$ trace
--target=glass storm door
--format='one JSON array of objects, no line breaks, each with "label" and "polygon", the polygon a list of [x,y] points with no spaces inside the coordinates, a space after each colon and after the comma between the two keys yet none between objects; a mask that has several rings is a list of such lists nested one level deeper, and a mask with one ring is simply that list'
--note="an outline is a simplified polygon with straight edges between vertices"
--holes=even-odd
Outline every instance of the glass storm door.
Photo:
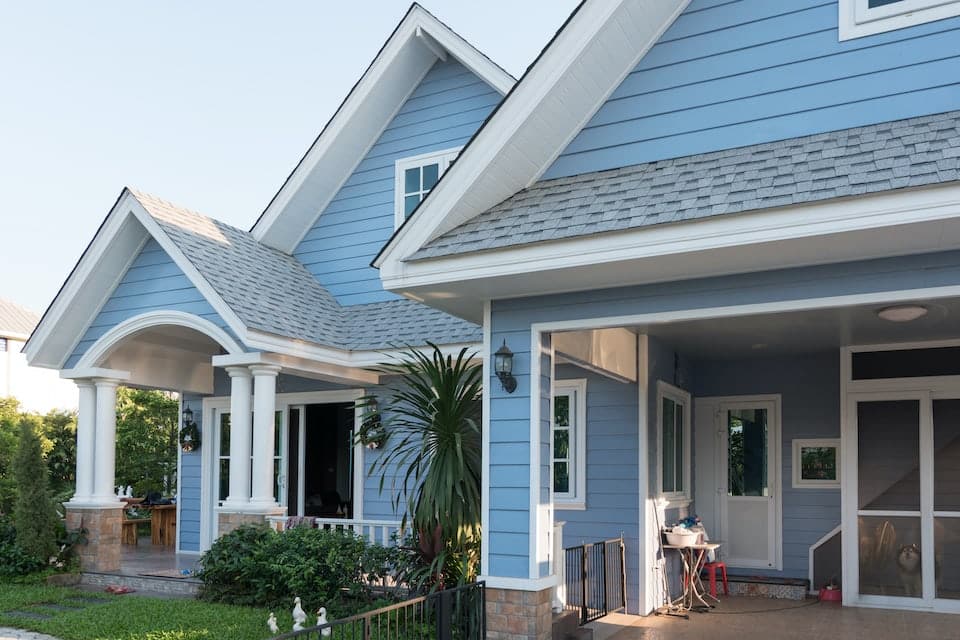
[{"label": "glass storm door", "polygon": [[779,511],[779,485],[777,455],[779,436],[778,414],[775,401],[734,402],[720,404],[721,465],[719,477],[723,557],[728,565],[749,568],[777,568],[779,539],[778,515]]},{"label": "glass storm door", "polygon": [[856,460],[857,586],[865,601],[880,604],[890,601],[908,606],[924,606],[960,600],[960,435],[960,399],[935,392],[917,392],[888,399],[857,399],[855,405]]}]

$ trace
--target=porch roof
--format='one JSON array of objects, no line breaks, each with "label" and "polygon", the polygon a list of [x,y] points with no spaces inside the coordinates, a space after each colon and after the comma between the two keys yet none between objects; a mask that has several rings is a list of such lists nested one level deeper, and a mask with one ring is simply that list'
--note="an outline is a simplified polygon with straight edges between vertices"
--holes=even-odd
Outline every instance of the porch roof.
[{"label": "porch roof", "polygon": [[144,193],[132,192],[137,200],[208,283],[247,327],[294,339],[349,350],[374,350],[407,345],[421,345],[429,341],[441,344],[456,344],[480,341],[480,330],[477,326],[410,300],[402,300],[342,307],[304,266],[292,256],[257,241],[250,233]]},{"label": "porch roof", "polygon": [[413,261],[679,222],[717,216],[944,183],[960,180],[960,110],[938,114],[649,163],[539,182],[435,239],[412,255]]}]

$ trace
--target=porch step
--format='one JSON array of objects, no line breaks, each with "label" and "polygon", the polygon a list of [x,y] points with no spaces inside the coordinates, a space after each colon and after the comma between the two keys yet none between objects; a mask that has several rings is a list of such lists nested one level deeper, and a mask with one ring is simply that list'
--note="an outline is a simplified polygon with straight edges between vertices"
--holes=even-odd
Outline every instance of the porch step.
[{"label": "porch step", "polygon": [[146,576],[135,576],[94,572],[85,572],[81,574],[80,586],[97,587],[102,589],[112,585],[129,587],[144,595],[152,595],[164,597],[173,597],[196,598],[202,583],[198,579],[188,578],[184,579]]},{"label": "porch step", "polygon": [[809,581],[804,579],[758,576],[735,575],[731,574],[728,577],[730,596],[752,596],[794,600],[805,600],[809,589]]},{"label": "porch step", "polygon": [[578,611],[568,610],[560,613],[553,614],[552,631],[552,640],[592,640],[593,636],[593,630],[579,626],[579,615]]}]

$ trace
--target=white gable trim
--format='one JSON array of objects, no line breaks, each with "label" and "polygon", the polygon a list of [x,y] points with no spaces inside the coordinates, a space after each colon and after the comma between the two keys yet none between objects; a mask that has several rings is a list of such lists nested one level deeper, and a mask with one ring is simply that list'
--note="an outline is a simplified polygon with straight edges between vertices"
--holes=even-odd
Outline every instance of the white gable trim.
[{"label": "white gable trim", "polygon": [[[254,237],[266,245],[291,253],[379,137],[423,77],[436,61],[450,55],[503,95],[511,89],[515,81],[509,74],[420,6],[415,3],[289,177],[251,230]],[[309,206],[292,207],[295,196],[317,175],[323,176],[323,184],[311,189]]]},{"label": "white gable trim", "polygon": [[130,190],[124,189],[91,243],[46,312],[23,350],[32,366],[61,369],[91,323],[96,317],[149,238],[154,238],[234,332],[238,336],[244,336],[245,328],[241,321],[164,232]]},{"label": "white gable trim", "polygon": [[467,221],[536,181],[687,6],[690,0],[595,0],[583,4],[482,129],[478,132],[451,169],[413,216],[394,236],[373,263],[378,267],[407,258],[429,241]]}]

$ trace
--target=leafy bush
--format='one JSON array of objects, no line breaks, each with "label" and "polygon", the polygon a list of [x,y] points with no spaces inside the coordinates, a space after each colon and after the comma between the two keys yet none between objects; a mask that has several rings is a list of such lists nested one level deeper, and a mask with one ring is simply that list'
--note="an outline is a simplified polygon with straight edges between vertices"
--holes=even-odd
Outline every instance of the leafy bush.
[{"label": "leafy bush", "polygon": [[264,525],[248,525],[239,528],[217,540],[202,558],[202,581],[201,598],[210,601],[284,609],[291,607],[294,596],[301,597],[305,609],[312,612],[324,605],[332,617],[341,617],[362,609],[373,600],[372,584],[391,571],[396,558],[393,550],[370,544],[362,537],[349,532],[298,527],[282,533],[276,533]]},{"label": "leafy bush", "polygon": [[16,542],[16,529],[8,518],[0,517],[0,577],[9,577],[26,575],[43,569],[46,563],[32,556],[19,547]]}]

